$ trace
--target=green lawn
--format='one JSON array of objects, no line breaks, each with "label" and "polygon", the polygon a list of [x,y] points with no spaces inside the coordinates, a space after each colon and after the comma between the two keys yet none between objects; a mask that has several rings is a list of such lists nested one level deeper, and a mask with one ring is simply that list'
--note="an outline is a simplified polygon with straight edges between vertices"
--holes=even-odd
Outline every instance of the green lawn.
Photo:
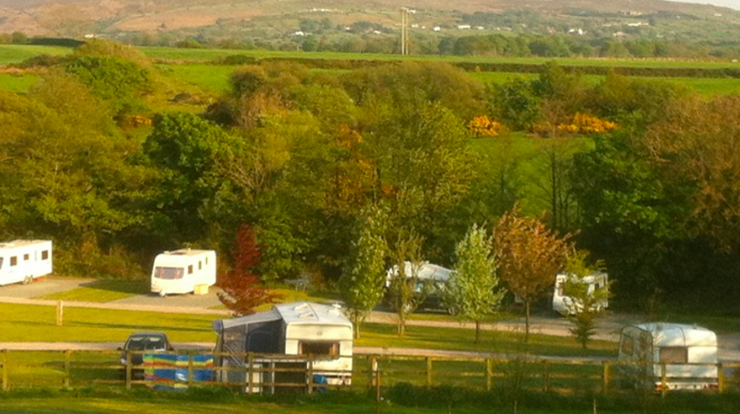
[{"label": "green lawn", "polygon": [[19,63],[31,57],[44,54],[56,56],[59,55],[63,55],[71,53],[72,49],[67,47],[55,46],[18,45],[6,44],[0,44],[0,65],[6,65],[12,63]]},{"label": "green lawn", "polygon": [[594,400],[587,397],[564,398],[560,396],[541,394],[521,397],[518,410],[514,410],[508,396],[482,393],[469,395],[457,394],[455,389],[443,389],[427,391],[408,390],[426,399],[417,405],[436,407],[430,408],[415,406],[414,402],[398,403],[391,398],[398,394],[388,393],[378,405],[372,396],[361,393],[327,393],[310,396],[300,395],[286,395],[269,397],[234,395],[229,393],[208,391],[178,393],[156,392],[141,390],[127,392],[112,388],[107,390],[74,390],[66,392],[14,392],[7,395],[0,394],[0,412],[18,414],[108,414],[141,413],[176,414],[209,413],[353,414],[442,414],[509,414],[517,412],[524,414],[567,414],[598,413],[621,414],[644,412],[653,414],[664,413],[678,414],[713,413],[735,413],[738,408],[737,398],[732,396],[688,396],[670,395],[662,400],[658,397],[623,399],[615,401],[598,397]]}]

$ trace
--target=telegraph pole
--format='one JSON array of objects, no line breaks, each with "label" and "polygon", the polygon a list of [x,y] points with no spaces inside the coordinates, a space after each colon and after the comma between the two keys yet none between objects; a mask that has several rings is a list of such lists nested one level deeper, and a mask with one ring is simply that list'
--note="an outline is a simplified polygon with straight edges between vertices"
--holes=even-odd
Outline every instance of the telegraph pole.
[{"label": "telegraph pole", "polygon": [[408,48],[408,8],[402,6],[401,11],[401,55],[409,55]]}]

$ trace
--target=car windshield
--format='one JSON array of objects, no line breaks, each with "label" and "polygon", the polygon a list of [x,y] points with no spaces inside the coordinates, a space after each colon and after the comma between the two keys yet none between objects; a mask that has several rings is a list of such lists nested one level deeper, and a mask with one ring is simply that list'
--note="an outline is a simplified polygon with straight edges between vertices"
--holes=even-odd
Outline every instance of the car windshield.
[{"label": "car windshield", "polygon": [[160,336],[147,335],[145,336],[137,336],[131,337],[128,341],[126,348],[128,350],[136,351],[149,350],[161,350],[165,349],[165,342],[164,338]]}]

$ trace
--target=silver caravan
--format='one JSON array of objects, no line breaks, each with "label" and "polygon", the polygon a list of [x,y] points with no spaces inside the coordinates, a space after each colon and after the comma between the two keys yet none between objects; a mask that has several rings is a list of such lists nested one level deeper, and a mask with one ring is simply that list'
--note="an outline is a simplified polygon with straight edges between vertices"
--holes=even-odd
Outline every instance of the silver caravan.
[{"label": "silver caravan", "polygon": [[658,390],[690,390],[713,389],[718,388],[717,339],[715,333],[705,328],[689,325],[665,323],[647,323],[624,327],[621,333],[619,349],[620,368],[625,379],[634,383]]},{"label": "silver caravan", "polygon": [[[231,367],[220,371],[220,380],[231,383],[251,383],[254,387],[247,392],[281,392],[273,386],[270,391],[254,385],[263,382],[273,383],[288,382],[305,382],[307,378],[295,378],[295,373],[280,373],[281,364],[293,368],[302,365],[306,369],[308,357],[315,360],[312,365],[313,373],[332,385],[351,385],[353,347],[353,327],[351,323],[338,307],[329,305],[307,302],[276,304],[271,310],[233,319],[214,321],[213,326],[218,335],[215,366]],[[277,370],[268,374],[273,378],[267,378],[268,372],[255,373],[249,381],[244,370],[235,370],[233,367],[246,367],[244,353],[257,353],[252,361],[253,367],[260,368],[271,367]]]},{"label": "silver caravan", "polygon": [[16,240],[10,242],[0,243],[0,286],[10,284],[21,282],[25,284],[30,283],[36,279],[52,273],[52,242],[43,240]]},{"label": "silver caravan", "polygon": [[[566,274],[558,274],[556,277],[552,300],[552,309],[557,312],[563,314],[574,313],[573,307],[578,305],[573,303],[573,299],[565,294],[565,287],[568,277]],[[587,293],[590,295],[598,290],[608,286],[608,275],[605,273],[597,273],[585,276],[580,280],[587,285]],[[596,310],[598,311],[609,307],[608,298],[604,298],[596,303]]]},{"label": "silver caravan", "polygon": [[153,266],[151,277],[151,292],[164,296],[168,294],[183,294],[187,293],[206,294],[209,287],[216,283],[216,252],[212,250],[181,249],[176,251],[162,253],[156,256]]}]

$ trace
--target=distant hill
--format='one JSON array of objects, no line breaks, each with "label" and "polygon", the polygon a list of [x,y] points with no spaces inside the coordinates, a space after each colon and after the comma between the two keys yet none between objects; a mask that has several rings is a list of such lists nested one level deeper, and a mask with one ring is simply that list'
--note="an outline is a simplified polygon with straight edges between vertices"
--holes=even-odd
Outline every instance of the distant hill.
[{"label": "distant hill", "polygon": [[[394,0],[328,0],[320,1],[286,0],[0,0],[0,33],[22,32],[30,36],[61,36],[79,38],[93,36],[118,37],[133,33],[161,35],[166,32],[180,37],[204,35],[226,38],[232,37],[268,38],[298,31],[303,20],[320,20],[333,27],[348,27],[358,22],[372,23],[384,27],[389,31],[398,30],[400,5],[411,9],[411,20],[416,30],[455,29],[471,20],[479,30],[499,30],[551,34],[590,26],[593,33],[595,26],[624,25],[633,32],[641,26],[654,28],[652,36],[685,34],[690,37],[721,37],[727,33],[734,35],[740,25],[740,12],[718,7],[653,0],[480,0],[411,0],[400,3]],[[655,27],[660,21],[672,21],[661,29]],[[506,19],[495,19],[496,15],[505,15]]]}]

